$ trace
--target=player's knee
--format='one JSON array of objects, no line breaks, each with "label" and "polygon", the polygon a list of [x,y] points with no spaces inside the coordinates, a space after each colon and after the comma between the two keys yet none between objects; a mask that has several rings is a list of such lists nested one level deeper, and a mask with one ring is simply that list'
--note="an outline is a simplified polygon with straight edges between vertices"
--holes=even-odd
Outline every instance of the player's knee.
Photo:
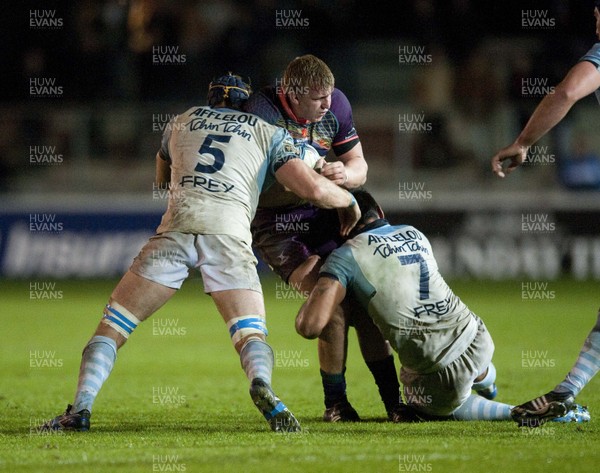
[{"label": "player's knee", "polygon": [[237,351],[240,352],[243,346],[253,339],[264,341],[268,333],[264,316],[260,315],[247,315],[234,318],[228,321],[227,325],[232,342]]},{"label": "player's knee", "polygon": [[139,324],[140,320],[123,306],[112,299],[104,308],[104,314],[100,325],[111,329],[123,338],[123,342],[119,344],[119,346],[124,343]]},{"label": "player's knee", "polygon": [[316,284],[318,277],[319,270],[322,264],[322,260],[320,256],[316,255],[311,255],[299,266],[292,272],[288,279],[288,283],[299,292],[304,293],[310,293]]},{"label": "player's knee", "polygon": [[297,317],[295,324],[296,332],[304,338],[309,339],[314,339],[320,336],[322,329],[318,324],[314,323],[310,323],[301,317]]}]

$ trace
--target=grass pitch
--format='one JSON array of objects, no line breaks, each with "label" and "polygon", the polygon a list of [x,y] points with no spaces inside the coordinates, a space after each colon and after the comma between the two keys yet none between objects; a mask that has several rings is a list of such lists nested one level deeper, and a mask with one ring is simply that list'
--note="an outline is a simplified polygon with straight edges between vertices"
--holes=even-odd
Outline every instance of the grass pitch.
[{"label": "grass pitch", "polygon": [[[600,432],[600,379],[593,379],[577,400],[589,406],[593,421],[586,424],[549,424],[539,429],[519,429],[511,422],[440,422],[397,426],[384,421],[385,413],[370,373],[360,358],[355,335],[351,329],[347,376],[349,397],[364,421],[356,424],[325,424],[320,420],[323,408],[315,341],[304,340],[295,334],[292,321],[302,300],[276,279],[264,279],[270,343],[275,353],[274,389],[304,425],[304,433],[288,435],[272,433],[249,399],[248,385],[223,323],[198,279],[191,279],[169,303],[137,329],[120,353],[112,374],[95,402],[90,433],[37,434],[36,425],[60,413],[73,400],[81,351],[95,328],[115,281],[0,281],[2,315],[0,413],[0,470],[15,472],[78,471],[297,472],[500,471],[523,472],[551,471],[572,472],[598,471]],[[552,388],[567,373],[595,319],[599,303],[599,283],[564,280],[537,287],[537,299],[523,293],[523,282],[450,281],[456,293],[487,323],[496,344],[494,361],[498,371],[499,402],[521,403]]]}]

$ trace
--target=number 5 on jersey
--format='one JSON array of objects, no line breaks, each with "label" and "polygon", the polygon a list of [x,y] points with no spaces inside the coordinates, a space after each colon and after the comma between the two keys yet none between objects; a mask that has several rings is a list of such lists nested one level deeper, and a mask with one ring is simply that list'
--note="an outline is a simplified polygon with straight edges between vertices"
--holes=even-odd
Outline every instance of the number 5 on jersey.
[{"label": "number 5 on jersey", "polygon": [[232,137],[228,135],[222,135],[208,134],[198,151],[199,153],[204,155],[207,154],[213,156],[214,161],[211,165],[206,165],[198,163],[195,168],[195,172],[208,173],[213,173],[218,171],[223,167],[225,159],[223,151],[216,147],[211,146],[214,141],[222,143],[228,143]]}]

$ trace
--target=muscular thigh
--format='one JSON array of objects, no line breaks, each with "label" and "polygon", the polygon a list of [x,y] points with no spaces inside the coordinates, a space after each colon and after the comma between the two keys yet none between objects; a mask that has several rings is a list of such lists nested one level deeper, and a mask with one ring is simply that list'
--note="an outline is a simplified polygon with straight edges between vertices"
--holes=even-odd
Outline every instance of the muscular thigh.
[{"label": "muscular thigh", "polygon": [[259,209],[252,224],[253,246],[263,261],[287,283],[292,272],[307,260],[310,256],[315,255],[325,258],[330,252],[342,243],[339,233],[339,219],[335,210],[329,210],[319,209],[311,205],[299,206],[301,207],[285,208]]}]

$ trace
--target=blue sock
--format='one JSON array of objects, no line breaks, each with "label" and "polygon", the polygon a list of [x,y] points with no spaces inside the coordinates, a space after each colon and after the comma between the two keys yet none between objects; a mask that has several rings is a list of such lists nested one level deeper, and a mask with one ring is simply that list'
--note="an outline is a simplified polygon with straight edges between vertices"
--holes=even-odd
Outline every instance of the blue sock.
[{"label": "blue sock", "polygon": [[78,412],[83,409],[92,410],[92,406],[99,391],[113,368],[117,352],[117,346],[115,341],[108,337],[102,336],[94,336],[89,342],[84,349],[81,362],[77,390],[73,405],[72,412]]},{"label": "blue sock", "polygon": [[260,378],[271,386],[271,379],[274,361],[273,352],[270,346],[264,341],[256,339],[252,339],[244,345],[240,353],[240,360],[247,377],[251,381],[256,378]]},{"label": "blue sock", "polygon": [[325,405],[327,408],[332,407],[336,402],[347,400],[346,393],[346,384],[344,372],[340,373],[330,374],[320,370],[325,398]]},{"label": "blue sock", "polygon": [[493,401],[488,400],[480,396],[472,394],[461,406],[452,413],[453,417],[457,420],[465,421],[484,420],[511,420],[510,412],[513,406]]},{"label": "blue sock", "polygon": [[555,387],[554,391],[562,393],[569,392],[576,396],[600,369],[600,312],[596,324],[586,339],[575,364],[567,375],[564,381]]}]

